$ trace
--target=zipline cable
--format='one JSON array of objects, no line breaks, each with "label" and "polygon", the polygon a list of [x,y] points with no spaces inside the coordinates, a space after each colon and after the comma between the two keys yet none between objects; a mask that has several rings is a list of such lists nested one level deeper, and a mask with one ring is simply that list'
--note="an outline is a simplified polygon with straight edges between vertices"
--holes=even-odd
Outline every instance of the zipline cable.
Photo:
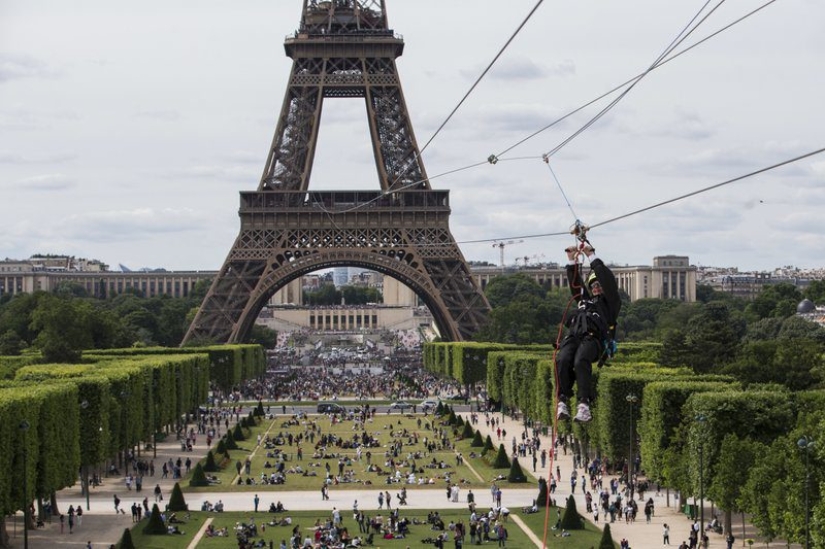
[{"label": "zipline cable", "polygon": [[[419,159],[423,153],[449,122],[491,69],[542,4],[544,0],[539,0],[506,42],[466,93],[421,149],[414,154],[414,160]],[[413,162],[408,162],[407,167],[398,175],[396,179],[390,186],[391,191],[400,177],[405,174],[408,168]]]},{"label": "zipline cable", "polygon": [[[577,113],[621,89],[629,85],[644,74],[643,72],[629,79],[590,101],[571,111],[512,145],[496,155],[501,162],[506,159],[500,158],[516,148]],[[667,58],[657,64],[654,70],[678,58],[697,47],[765,8],[778,0],[769,0],[769,1],[730,23],[704,38]]]},{"label": "zipline cable", "polygon": [[651,72],[661,64],[662,60],[687,38],[723,4],[726,0],[720,0],[718,4],[695,25],[691,29],[691,26],[710,3],[712,0],[708,0],[691,20],[679,33],[647,69],[640,75],[615,98],[606,106],[580,128],[543,156],[547,158],[552,156],[588,129],[611,110],[623,99]]},{"label": "zipline cable", "polygon": [[[716,189],[776,169],[825,152],[825,147],[770,165],[737,177],[661,202],[593,224],[589,225],[590,229],[602,226],[666,205]],[[499,240],[518,239],[532,239],[568,235],[570,231],[559,232],[480,239],[461,241],[457,244],[470,244],[494,242]]]}]

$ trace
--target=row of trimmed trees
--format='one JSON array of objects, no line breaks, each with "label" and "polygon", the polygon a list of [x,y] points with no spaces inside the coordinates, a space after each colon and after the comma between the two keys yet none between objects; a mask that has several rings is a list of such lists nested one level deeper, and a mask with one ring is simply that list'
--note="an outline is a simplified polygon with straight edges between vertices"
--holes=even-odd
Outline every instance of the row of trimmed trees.
[{"label": "row of trimmed trees", "polygon": [[[593,406],[594,421],[585,425],[556,425],[562,433],[572,429],[579,441],[586,441],[589,457],[599,456],[621,471],[631,455],[640,457],[640,470],[647,478],[679,492],[684,500],[701,492],[725,512],[725,528],[732,528],[732,513],[746,512],[766,539],[784,538],[792,542],[804,542],[806,526],[806,494],[811,518],[808,524],[814,544],[825,544],[825,505],[820,488],[825,476],[825,390],[796,391],[774,384],[743,386],[730,376],[700,375],[683,368],[662,368],[647,359],[655,353],[656,345],[628,344],[612,366],[594,371],[597,399]],[[526,423],[550,426],[554,420],[554,364],[552,350],[499,350],[496,345],[472,343],[433,343],[424,348],[425,368],[460,380],[471,364],[474,378],[486,374],[487,393],[492,402],[523,413]],[[801,439],[818,441],[802,451],[798,444]],[[632,405],[627,399],[630,395],[637,397]]]},{"label": "row of trimmed trees", "polygon": [[[55,364],[20,366],[10,370],[11,379],[0,381],[0,440],[4,440],[4,451],[0,453],[0,513],[5,517],[36,502],[41,515],[43,501],[51,501],[53,513],[59,512],[54,493],[77,483],[79,470],[81,482],[87,481],[92,469],[131,450],[140,451],[155,443],[156,435],[182,423],[189,413],[205,402],[211,385],[217,378],[222,384],[237,376],[242,378],[258,376],[265,370],[265,357],[260,346],[242,345],[210,349],[164,350],[126,350],[84,355],[85,363],[73,365]],[[0,521],[0,548],[9,544],[4,521]]]}]

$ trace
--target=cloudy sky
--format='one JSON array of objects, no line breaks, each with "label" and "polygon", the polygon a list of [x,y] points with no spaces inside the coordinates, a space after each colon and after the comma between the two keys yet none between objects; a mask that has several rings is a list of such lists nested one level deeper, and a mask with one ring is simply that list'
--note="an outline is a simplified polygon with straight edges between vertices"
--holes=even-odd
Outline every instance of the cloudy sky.
[{"label": "cloudy sky", "polygon": [[[707,15],[720,0],[657,0],[565,2],[545,0],[452,119],[423,152],[432,187],[451,190],[451,228],[467,259],[499,262],[499,249],[487,240],[516,241],[505,246],[505,261],[562,261],[571,236],[523,237],[566,232],[576,218],[593,225],[735,178],[825,147],[825,32],[825,1],[780,0],[647,75],[617,105],[570,142],[617,94],[613,94],[514,147],[519,142],[647,69],[699,13]],[[35,253],[61,253],[102,260],[113,267],[217,270],[238,234],[238,191],[256,189],[275,127],[291,65],[283,50],[283,39],[298,27],[302,0],[146,0],[139,2],[103,0],[1,0],[0,21],[0,257],[23,259]],[[689,255],[692,264],[760,269],[825,266],[825,153],[729,185],[594,228],[589,234],[601,257],[619,264],[650,264],[655,255]],[[398,66],[419,146],[424,146],[537,3],[533,0],[387,0],[390,24],[407,42]],[[326,100],[310,189],[378,189],[362,100]],[[677,48],[678,52],[739,18],[767,1],[725,1]],[[486,160],[493,153],[501,161],[436,177]]]}]

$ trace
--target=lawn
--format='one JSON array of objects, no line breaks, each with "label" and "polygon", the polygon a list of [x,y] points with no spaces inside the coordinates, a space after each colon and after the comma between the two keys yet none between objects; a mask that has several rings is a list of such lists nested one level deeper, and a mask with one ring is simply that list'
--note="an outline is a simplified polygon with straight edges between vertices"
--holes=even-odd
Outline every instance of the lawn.
[{"label": "lawn", "polygon": [[[471,439],[459,440],[452,426],[448,425],[446,419],[420,414],[376,414],[363,425],[350,420],[335,420],[331,417],[314,414],[298,419],[282,416],[264,420],[252,429],[247,440],[238,442],[239,449],[229,451],[230,458],[224,461],[224,468],[213,474],[221,481],[213,487],[189,488],[187,479],[181,484],[187,491],[206,492],[211,490],[230,491],[257,491],[261,489],[261,477],[275,472],[281,456],[285,456],[286,483],[266,485],[268,491],[291,490],[320,491],[327,472],[342,479],[333,489],[363,489],[370,486],[385,489],[392,485],[397,490],[403,483],[410,489],[445,489],[448,482],[475,489],[487,487],[494,478],[508,475],[510,469],[494,469],[481,457],[470,458],[471,452],[479,453],[480,448],[471,448]],[[359,461],[354,443],[365,436],[374,440],[374,447],[363,447]],[[269,437],[272,442],[267,446],[256,446],[259,434],[264,441]],[[244,484],[237,484],[237,463],[243,466],[241,477]],[[404,482],[411,472],[415,477],[415,485]],[[536,482],[528,475],[525,487]],[[248,475],[244,470],[247,458],[250,463]],[[463,463],[458,463],[457,451],[463,455]],[[299,446],[304,456],[298,458]]]},{"label": "lawn", "polygon": [[[145,536],[141,533],[142,525],[135,528],[132,533],[134,545],[142,549],[183,549],[189,544],[206,519],[212,519],[212,524],[216,530],[227,528],[229,537],[203,537],[197,545],[198,549],[215,549],[238,546],[234,532],[237,524],[248,524],[253,515],[259,530],[255,541],[263,539],[268,547],[270,540],[277,549],[281,540],[289,540],[293,528],[298,527],[302,537],[312,536],[316,524],[322,524],[330,518],[329,511],[301,511],[278,514],[229,512],[217,514],[213,513],[193,512],[190,519],[179,526],[184,535]],[[562,537],[551,528],[556,518],[556,509],[551,507],[548,528],[548,547],[564,546],[573,549],[587,549],[598,546],[602,534],[601,530],[586,522],[586,530],[572,532],[569,537]],[[388,549],[432,549],[433,543],[423,541],[439,534],[427,524],[411,524],[409,534],[403,539],[383,539],[377,536],[373,540],[373,547]],[[511,518],[506,524],[508,536],[506,546],[513,548],[526,549],[535,545]],[[545,515],[541,513],[528,514],[516,513],[540,540],[543,534]],[[445,523],[462,521],[467,525],[468,517],[465,510],[448,509],[438,511]],[[351,513],[344,513],[343,524],[352,535],[358,535],[358,527]],[[404,510],[400,516],[425,522],[427,510]],[[290,526],[272,526],[267,523],[273,520],[280,520],[287,516],[293,520]],[[494,539],[482,546],[498,546]],[[446,547],[453,547],[452,535]]]}]

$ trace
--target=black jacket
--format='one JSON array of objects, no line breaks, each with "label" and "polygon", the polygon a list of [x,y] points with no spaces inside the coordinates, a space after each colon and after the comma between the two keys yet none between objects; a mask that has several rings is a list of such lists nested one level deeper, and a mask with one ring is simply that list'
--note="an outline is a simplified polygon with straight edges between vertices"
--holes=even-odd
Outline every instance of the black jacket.
[{"label": "black jacket", "polygon": [[616,325],[621,305],[621,300],[616,279],[613,273],[600,259],[596,258],[590,265],[602,287],[602,294],[592,296],[583,280],[581,269],[581,265],[567,265],[567,278],[571,291],[578,305],[577,309],[568,315],[567,325],[572,335],[581,336],[588,334],[592,335],[600,341],[605,341],[614,338]]}]

